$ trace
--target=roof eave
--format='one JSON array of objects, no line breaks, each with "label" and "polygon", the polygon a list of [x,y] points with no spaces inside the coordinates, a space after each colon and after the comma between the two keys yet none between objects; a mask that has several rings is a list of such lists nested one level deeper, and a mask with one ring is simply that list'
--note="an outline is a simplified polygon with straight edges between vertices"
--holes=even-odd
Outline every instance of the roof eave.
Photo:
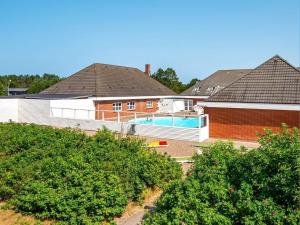
[{"label": "roof eave", "polygon": [[283,110],[300,111],[300,104],[282,104],[254,103],[249,103],[229,102],[206,102],[208,101],[204,102],[201,105],[205,107],[220,108],[233,108],[252,109],[258,109],[277,110]]}]

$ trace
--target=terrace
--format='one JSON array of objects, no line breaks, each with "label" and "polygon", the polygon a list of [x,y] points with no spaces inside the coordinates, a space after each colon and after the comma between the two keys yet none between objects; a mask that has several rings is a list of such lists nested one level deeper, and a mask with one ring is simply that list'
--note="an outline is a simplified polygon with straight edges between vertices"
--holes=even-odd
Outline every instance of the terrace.
[{"label": "terrace", "polygon": [[93,125],[86,127],[89,130],[95,130],[95,125],[100,126],[105,126],[110,129],[122,133],[151,137],[158,137],[178,140],[197,141],[195,142],[203,141],[209,138],[208,128],[209,124],[208,115],[198,115],[195,113],[189,112],[167,113],[150,113],[123,111],[101,110],[92,110],[82,109],[66,108],[50,107],[50,118],[63,119],[70,121],[70,120],[77,121],[80,127],[88,123]]}]

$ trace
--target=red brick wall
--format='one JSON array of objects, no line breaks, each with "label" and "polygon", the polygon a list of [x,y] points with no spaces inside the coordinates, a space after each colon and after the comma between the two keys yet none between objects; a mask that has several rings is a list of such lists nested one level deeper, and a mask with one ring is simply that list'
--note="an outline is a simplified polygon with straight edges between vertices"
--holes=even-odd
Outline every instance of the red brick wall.
[{"label": "red brick wall", "polygon": [[264,128],[269,128],[276,132],[280,129],[281,124],[284,123],[291,127],[300,127],[300,111],[271,110],[249,109],[220,108],[211,108],[206,107],[204,111],[207,114],[209,114],[209,125],[210,137],[247,140],[257,140],[256,132],[262,132]]},{"label": "red brick wall", "polygon": [[[125,100],[117,101],[119,100],[113,101],[97,101],[95,104],[96,110],[102,110],[113,111],[113,106],[111,105],[115,102],[121,102],[122,104],[122,112],[120,112],[120,116],[124,116],[133,115],[129,113],[132,112],[142,112],[149,113],[156,112],[158,109],[158,99],[143,99],[141,100]],[[117,112],[105,112],[105,118],[108,118],[117,117]],[[135,110],[128,110],[127,107],[127,103],[132,101],[135,101]],[[148,100],[152,100],[153,102],[153,108],[148,108],[146,107],[146,103]],[[96,120],[102,119],[102,112],[100,111],[101,112],[96,112]]]}]

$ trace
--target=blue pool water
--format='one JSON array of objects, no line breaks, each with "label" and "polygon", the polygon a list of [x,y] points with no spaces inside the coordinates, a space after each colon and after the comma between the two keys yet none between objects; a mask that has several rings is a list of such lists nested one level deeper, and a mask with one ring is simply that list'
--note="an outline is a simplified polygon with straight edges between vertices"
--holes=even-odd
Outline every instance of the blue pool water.
[{"label": "blue pool water", "polygon": [[[149,118],[141,118],[128,121],[138,124],[147,124],[152,125],[169,126],[173,126],[173,122],[172,117],[155,117],[153,120],[152,117],[147,117]],[[178,127],[182,127],[197,128],[199,125],[199,119],[197,118],[190,118],[178,117],[174,117],[174,126]],[[201,127],[203,127],[204,122],[202,118],[201,123]]]}]

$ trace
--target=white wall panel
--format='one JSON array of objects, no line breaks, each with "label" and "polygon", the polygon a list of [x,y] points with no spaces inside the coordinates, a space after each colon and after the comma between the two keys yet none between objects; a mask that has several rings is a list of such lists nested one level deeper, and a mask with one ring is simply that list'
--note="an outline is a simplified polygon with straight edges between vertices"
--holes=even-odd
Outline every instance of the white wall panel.
[{"label": "white wall panel", "polygon": [[0,99],[0,122],[7,122],[11,120],[11,121],[18,122],[18,99]]}]

